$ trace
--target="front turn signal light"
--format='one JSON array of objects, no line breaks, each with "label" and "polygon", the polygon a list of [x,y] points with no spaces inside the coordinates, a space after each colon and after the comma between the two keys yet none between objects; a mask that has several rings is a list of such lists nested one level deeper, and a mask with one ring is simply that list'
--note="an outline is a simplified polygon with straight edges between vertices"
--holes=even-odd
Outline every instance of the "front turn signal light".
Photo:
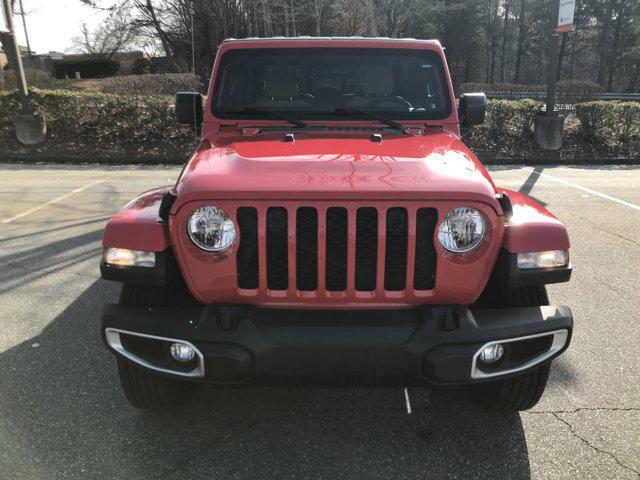
[{"label": "front turn signal light", "polygon": [[543,269],[564,267],[569,265],[569,254],[568,250],[554,250],[552,251],[520,253],[517,254],[517,267],[520,269]]},{"label": "front turn signal light", "polygon": [[153,267],[156,265],[155,252],[125,249],[119,248],[108,247],[103,250],[102,260],[105,264],[124,267]]}]

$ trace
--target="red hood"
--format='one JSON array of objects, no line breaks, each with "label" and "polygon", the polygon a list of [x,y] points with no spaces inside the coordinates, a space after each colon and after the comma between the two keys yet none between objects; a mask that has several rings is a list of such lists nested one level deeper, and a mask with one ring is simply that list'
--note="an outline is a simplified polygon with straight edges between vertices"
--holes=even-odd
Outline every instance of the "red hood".
[{"label": "red hood", "polygon": [[445,134],[432,134],[425,136],[385,135],[383,143],[372,143],[368,136],[308,136],[299,133],[294,142],[282,142],[282,135],[235,137],[222,146],[202,146],[186,166],[177,185],[178,198],[174,207],[174,212],[183,204],[194,200],[211,199],[346,199],[468,200],[485,202],[497,207],[495,186],[483,167],[469,150],[455,137]]}]

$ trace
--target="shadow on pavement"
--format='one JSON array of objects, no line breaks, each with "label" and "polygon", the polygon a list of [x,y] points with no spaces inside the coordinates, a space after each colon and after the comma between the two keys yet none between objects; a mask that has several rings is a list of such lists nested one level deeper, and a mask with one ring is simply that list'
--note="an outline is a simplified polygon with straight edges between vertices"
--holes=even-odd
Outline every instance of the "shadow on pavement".
[{"label": "shadow on pavement", "polygon": [[7,478],[254,478],[315,477],[344,478],[530,478],[527,447],[520,416],[496,417],[480,412],[461,399],[458,391],[439,391],[428,393],[412,388],[414,415],[407,416],[402,389],[294,389],[249,387],[238,389],[203,388],[182,414],[162,417],[130,409],[119,389],[113,358],[104,348],[97,328],[102,304],[117,301],[118,285],[97,280],[37,336],[0,354],[0,463]]},{"label": "shadow on pavement", "polygon": [[[95,260],[100,254],[101,250],[100,241],[103,233],[102,220],[98,219],[91,223],[100,222],[99,228],[69,237],[60,238],[45,244],[41,244],[12,253],[0,255],[0,266],[4,267],[0,275],[0,294],[17,288],[31,282],[89,260]],[[19,236],[15,236],[10,239],[5,239],[2,241],[24,241],[24,245],[30,245],[30,239],[25,235],[24,240]]]},{"label": "shadow on pavement", "polygon": [[536,166],[534,169],[525,181],[525,183],[519,188],[518,192],[528,196],[533,199],[545,208],[549,204],[535,197],[530,194],[536,183],[539,179],[541,174],[544,169],[544,166]]}]

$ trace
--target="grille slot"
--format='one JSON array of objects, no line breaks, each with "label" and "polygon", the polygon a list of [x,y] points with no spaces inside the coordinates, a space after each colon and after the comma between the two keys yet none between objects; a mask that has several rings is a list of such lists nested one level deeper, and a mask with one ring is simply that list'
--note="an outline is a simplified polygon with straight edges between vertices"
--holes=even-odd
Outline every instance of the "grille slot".
[{"label": "grille slot", "polygon": [[348,216],[346,208],[338,207],[332,207],[327,209],[326,216],[326,270],[325,274],[326,288],[329,291],[342,291],[346,290],[347,284],[347,255],[348,233]]},{"label": "grille slot", "polygon": [[241,233],[241,238],[237,253],[237,279],[239,287],[245,289],[257,289],[259,284],[258,247],[258,217],[257,210],[252,207],[240,207],[237,212],[238,225]]},{"label": "grille slot", "polygon": [[415,254],[414,287],[417,290],[429,290],[433,289],[435,285],[436,265],[436,253],[434,241],[434,233],[438,217],[436,208],[421,208],[417,210],[416,227],[416,247]]},{"label": "grille slot", "polygon": [[377,209],[370,207],[358,208],[356,215],[356,234],[355,289],[358,291],[373,291],[376,287],[377,252],[378,238],[378,226]]},{"label": "grille slot", "polygon": [[[307,206],[267,206],[258,208],[243,206],[236,208],[236,218],[240,236],[236,256],[238,288],[244,290],[263,290],[268,296],[270,291],[279,298],[295,298],[295,292],[316,292],[320,296],[329,292],[344,292],[348,295],[358,292],[375,292],[376,296],[394,292],[428,291],[435,288],[436,279],[437,251],[434,239],[438,218],[438,209],[431,207],[381,207],[333,206],[329,207]],[[247,291],[244,295],[256,295]],[[349,272],[349,264],[354,271]]]},{"label": "grille slot", "polygon": [[408,227],[407,209],[397,207],[387,209],[386,221],[385,273],[384,284],[385,291],[400,291],[404,290],[406,285],[407,255]]},{"label": "grille slot", "polygon": [[313,291],[317,289],[318,271],[318,214],[316,209],[311,207],[302,207],[297,209],[296,216],[296,277],[297,289],[301,291]]},{"label": "grille slot", "polygon": [[287,240],[288,236],[287,210],[282,207],[272,207],[267,210],[266,229],[267,271],[267,287],[272,290],[288,290],[288,244]]}]

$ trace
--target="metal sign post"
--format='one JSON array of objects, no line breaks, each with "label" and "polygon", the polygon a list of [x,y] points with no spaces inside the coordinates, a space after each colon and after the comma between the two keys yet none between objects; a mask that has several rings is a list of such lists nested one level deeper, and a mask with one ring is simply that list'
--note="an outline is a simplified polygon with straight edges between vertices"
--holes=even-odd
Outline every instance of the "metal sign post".
[{"label": "metal sign post", "polygon": [[556,26],[556,22],[558,18],[560,3],[561,0],[552,0],[551,19],[551,24],[552,28],[550,42],[549,62],[548,79],[547,92],[546,111],[545,109],[546,116],[554,116],[555,104],[556,86],[557,80],[556,76],[559,51],[559,35]]},{"label": "metal sign post", "polygon": [[559,53],[559,33],[573,30],[573,14],[575,6],[575,0],[551,0],[550,31],[550,39],[549,62],[546,107],[544,111],[539,113],[535,118],[534,139],[541,148],[554,151],[561,149],[564,130],[564,117],[555,112],[558,57]]},{"label": "metal sign post", "polygon": [[575,0],[552,0],[551,17],[551,36],[548,79],[546,108],[545,112],[548,117],[554,115],[557,78],[557,70],[559,51],[559,34],[573,30],[573,21],[575,6]]}]

